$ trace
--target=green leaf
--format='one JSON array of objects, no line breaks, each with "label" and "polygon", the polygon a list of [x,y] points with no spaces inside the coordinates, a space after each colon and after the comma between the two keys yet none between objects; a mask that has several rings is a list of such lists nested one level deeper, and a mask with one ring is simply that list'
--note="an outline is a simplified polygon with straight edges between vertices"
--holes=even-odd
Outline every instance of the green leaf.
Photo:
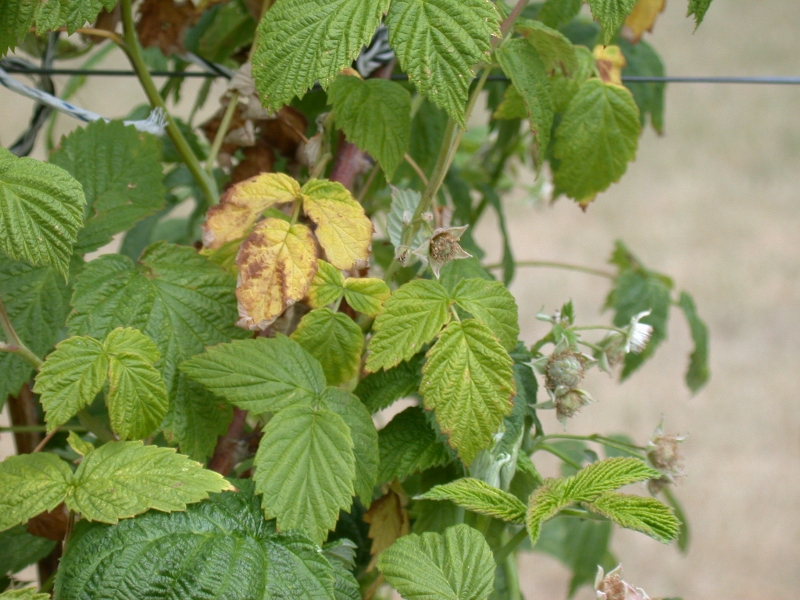
[{"label": "green leaf", "polygon": [[366,370],[372,372],[393,367],[404,360],[408,360],[434,338],[449,320],[450,314],[448,310],[450,299],[446,291],[438,282],[430,280],[414,280],[402,286],[391,295],[384,305],[384,312],[377,317],[373,326],[373,336],[368,345],[369,353],[366,364]]},{"label": "green leaf", "polygon": [[86,215],[84,228],[78,233],[75,254],[85,254],[110,242],[114,234],[128,230],[142,219],[160,210],[164,205],[165,189],[162,183],[162,170],[158,140],[154,136],[137,131],[134,127],[119,121],[106,122],[102,119],[88,125],[85,129],[78,129],[62,139],[60,148],[51,155],[51,162],[65,169],[81,183],[86,199]]},{"label": "green leaf", "polygon": [[708,9],[710,7],[712,0],[689,0],[687,16],[694,16],[696,25],[697,28],[702,22]]},{"label": "green leaf", "polygon": [[187,505],[208,498],[209,493],[235,489],[223,477],[169,448],[144,445],[138,442],[114,442],[102,445],[86,456],[74,474],[73,490],[66,498],[67,507],[82,514],[88,520],[116,524],[119,519],[131,517],[151,509],[168,512],[185,510]]},{"label": "green leaf", "polygon": [[0,574],[14,574],[45,557],[55,548],[55,542],[47,539],[29,534],[23,525],[18,525],[0,533]]},{"label": "green leaf", "polygon": [[[392,186],[390,209],[387,216],[387,234],[395,249],[402,244],[405,232],[409,227],[421,199],[420,191],[410,190]],[[425,228],[421,226],[408,246],[415,248],[419,246],[425,241]]]},{"label": "green leaf", "polygon": [[0,532],[16,525],[26,523],[29,519],[43,512],[52,510],[64,500],[73,481],[73,474],[66,462],[54,454],[46,453],[34,453],[8,457],[0,463]]},{"label": "green leaf", "polygon": [[553,105],[549,83],[545,66],[535,48],[524,40],[515,39],[508,42],[496,51],[496,56],[503,70],[510,79],[525,103],[531,131],[534,135],[537,163],[543,159],[550,140],[550,133],[553,122]]},{"label": "green leaf", "polygon": [[48,432],[70,420],[76,413],[92,402],[107,380],[109,365],[108,357],[101,343],[87,336],[70,337],[58,344],[55,351],[49,355],[40,368],[33,391],[39,395],[44,409]]},{"label": "green leaf", "polygon": [[424,356],[419,354],[391,369],[370,374],[360,380],[354,392],[362,401],[370,413],[375,413],[389,406],[399,399],[407,397],[417,392],[421,379],[421,369],[424,362]]},{"label": "green leaf", "polygon": [[582,469],[574,476],[566,480],[563,494],[575,502],[592,502],[600,495],[627,485],[653,479],[657,479],[661,476],[659,472],[646,465],[643,461],[637,458],[627,458],[622,457],[607,459],[595,462]]},{"label": "green leaf", "polygon": [[166,387],[160,373],[154,366],[160,358],[160,354],[154,342],[140,332],[134,329],[115,329],[109,334],[104,343],[109,360],[107,405],[112,429],[123,439],[139,439],[151,435],[161,423],[168,410],[168,396]]},{"label": "green leaf", "polygon": [[85,200],[81,185],[61,168],[29,158],[18,158],[5,149],[0,148],[0,250],[15,260],[24,259],[35,265],[51,265],[66,279],[68,275],[70,256],[82,223]]},{"label": "green leaf", "polygon": [[409,146],[411,118],[411,94],[398,83],[378,78],[364,80],[354,76],[338,76],[328,91],[328,100],[332,105],[337,127],[343,130],[348,140],[374,157],[384,170],[387,180],[391,180],[397,167],[402,163]]},{"label": "green leaf", "polygon": [[90,262],[77,277],[72,302],[74,309],[68,321],[71,333],[88,335],[100,340],[117,327],[132,327],[139,330],[155,342],[162,357],[160,370],[170,396],[170,404],[164,426],[170,437],[177,441],[182,451],[199,460],[211,454],[219,436],[226,430],[232,409],[221,403],[201,386],[188,380],[177,368],[183,361],[200,352],[206,347],[246,336],[246,332],[234,326],[238,315],[235,294],[235,278],[189,248],[159,242],[146,249],[137,266],[121,255],[106,255]]},{"label": "green leaf", "polygon": [[451,322],[428,353],[420,391],[423,396],[426,410],[435,410],[436,420],[463,461],[468,465],[479,451],[488,447],[504,416],[510,414],[512,408],[511,399],[515,393],[511,358],[487,326],[474,319]]},{"label": "green leaf", "polygon": [[390,482],[396,478],[401,481],[410,475],[434,467],[445,465],[451,460],[450,452],[427,421],[422,409],[418,407],[410,407],[394,417],[379,433],[380,470],[378,476],[378,483]]},{"label": "green leaf", "polygon": [[467,279],[461,281],[453,292],[453,298],[458,305],[486,325],[498,338],[506,349],[510,351],[515,348],[519,336],[518,311],[514,297],[501,282],[478,279]]},{"label": "green leaf", "polygon": [[641,532],[663,543],[667,543],[677,538],[680,526],[679,522],[674,515],[672,509],[654,498],[608,492],[589,503],[583,503],[587,508],[608,518],[623,527]]},{"label": "green leaf", "polygon": [[600,24],[603,30],[604,38],[604,44],[608,45],[622,26],[626,18],[638,0],[587,0],[593,16]]},{"label": "green leaf", "polygon": [[372,501],[373,489],[377,482],[379,463],[379,457],[378,434],[369,412],[360,400],[350,392],[329,386],[321,397],[321,405],[341,416],[348,427],[354,444],[354,453],[356,461],[355,491],[364,506],[368,507]]},{"label": "green leaf", "polygon": [[579,202],[588,202],[597,194],[619,179],[635,156],[640,130],[638,109],[629,91],[613,84],[606,84],[596,78],[585,82],[571,100],[556,131],[554,154],[560,162],[554,176],[556,187]]},{"label": "green leaf", "polygon": [[190,378],[200,383],[212,392],[238,407],[256,414],[277,411],[287,407],[311,405],[325,388],[325,374],[319,362],[297,342],[281,334],[274,338],[260,338],[237,341],[212,347],[181,365],[181,370]]},{"label": "green leaf", "polygon": [[570,102],[580,88],[589,78],[597,75],[597,67],[593,56],[589,49],[583,46],[573,46],[578,65],[574,73],[569,77],[558,71],[550,76],[550,86],[552,94],[555,113],[561,113],[565,112]]},{"label": "green leaf", "polygon": [[583,0],[546,0],[537,14],[536,18],[551,28],[558,29],[566,25],[579,14]]},{"label": "green leaf", "polygon": [[98,15],[103,8],[110,11],[116,6],[116,0],[49,0],[37,10],[36,21],[36,26],[40,33],[48,29],[54,29],[65,24],[69,34],[88,23],[94,23]]},{"label": "green leaf", "polygon": [[[0,297],[15,331],[30,350],[38,356],[46,355],[57,340],[69,312],[69,290],[64,280],[55,269],[48,267],[35,267],[24,261],[14,261],[0,253]],[[31,378],[34,368],[16,354],[2,352],[0,356],[0,403],[1,408],[9,395],[17,395],[22,385]]]},{"label": "green leaf", "polygon": [[71,449],[81,456],[85,457],[95,449],[95,446],[91,443],[85,440],[74,431],[70,431],[67,438],[67,442]]},{"label": "green leaf", "polygon": [[562,509],[571,504],[571,500],[564,495],[564,480],[547,479],[535,492],[530,498],[525,522],[531,544],[535,545],[541,533],[543,523],[553,517]]},{"label": "green leaf", "polygon": [[37,7],[35,3],[22,0],[8,0],[0,4],[0,56],[4,55],[6,51],[13,48],[29,31],[32,25]]},{"label": "green leaf", "polygon": [[251,480],[233,480],[239,491],[214,494],[207,500],[189,506],[185,512],[163,513],[152,511],[113,526],[83,521],[78,523],[66,547],[56,581],[56,595],[63,600],[119,597],[136,598],[163,598],[166,592],[175,600],[204,600],[318,598],[322,600],[334,600],[334,575],[332,566],[316,544],[298,533],[279,534],[273,523],[265,521]]},{"label": "green leaf", "polygon": [[524,100],[520,93],[513,85],[509,85],[504,92],[502,101],[493,114],[492,117],[499,120],[505,120],[524,119],[528,117],[528,110]]},{"label": "green leaf", "polygon": [[708,329],[706,325],[697,314],[694,302],[690,295],[682,291],[679,300],[679,305],[683,312],[689,325],[694,346],[694,350],[690,356],[689,366],[685,376],[686,384],[692,392],[696,392],[706,384],[710,376],[708,361]]},{"label": "green leaf", "polygon": [[278,529],[282,531],[293,529],[299,530],[318,542],[325,540],[328,530],[334,528],[340,511],[349,509],[354,491],[356,464],[354,453],[354,443],[346,423],[339,415],[326,409],[316,410],[309,407],[299,406],[281,410],[267,424],[255,458],[255,473],[253,477],[257,492],[263,495],[262,506],[267,519],[276,518]]},{"label": "green leaf", "polygon": [[377,316],[383,309],[383,304],[391,296],[391,291],[387,284],[381,279],[377,278],[352,278],[348,277],[344,283],[344,297],[350,307],[359,312],[368,316]]},{"label": "green leaf", "polygon": [[318,269],[313,279],[309,289],[308,296],[310,305],[314,308],[318,308],[335,303],[343,296],[345,279],[340,270],[324,260],[318,260]]},{"label": "green leaf", "polygon": [[526,19],[519,19],[515,24],[515,28],[535,49],[548,74],[559,72],[566,76],[571,76],[578,67],[578,61],[574,45],[560,32],[538,21]]},{"label": "green leaf", "polygon": [[[639,110],[641,127],[645,126],[647,114],[649,115],[652,126],[659,133],[663,133],[664,125],[664,108],[666,84],[662,82],[642,83],[625,82],[625,85],[631,92]],[[626,60],[626,65],[622,71],[622,76],[659,77],[665,76],[665,68],[660,58],[652,46],[644,40],[640,40],[637,44],[632,44],[624,39],[619,39],[618,43]]]},{"label": "green leaf", "polygon": [[25,589],[9,590],[0,594],[0,599],[7,600],[49,600],[51,595],[37,592],[35,588],[23,588]]},{"label": "green leaf", "polygon": [[259,25],[258,40],[253,58],[253,75],[264,107],[273,112],[288,103],[296,96],[302,96],[318,80],[325,89],[341,70],[350,65],[364,46],[368,45],[383,16],[389,8],[389,0],[279,0],[264,16]]},{"label": "green leaf", "polygon": [[510,523],[523,523],[526,516],[527,506],[514,496],[481,480],[472,478],[462,478],[447,484],[436,486],[419,497],[423,499],[434,500],[449,500],[466,509],[484,515],[497,518]]},{"label": "green leaf", "polygon": [[292,333],[291,338],[298,343],[321,364],[329,385],[337,385],[351,380],[358,373],[364,341],[364,336],[360,327],[346,314],[333,311],[327,308],[319,308],[308,313],[303,317],[296,330]]},{"label": "green leaf", "polygon": [[499,36],[498,13],[493,4],[484,0],[393,0],[386,18],[386,24],[389,30],[389,40],[403,70],[420,93],[445,111],[462,127],[467,126],[464,119],[468,90],[474,75],[473,66],[489,58],[492,36]]},{"label": "green leaf", "polygon": [[479,260],[474,257],[453,261],[444,266],[440,272],[440,278],[439,282],[452,294],[461,281],[467,279],[482,279],[486,281],[495,281],[496,279],[481,265]]},{"label": "green leaf", "polygon": [[388,582],[407,600],[439,599],[458,600],[486,600],[493,590],[495,565],[490,548],[481,534],[476,530],[466,525],[457,525],[446,530],[443,536],[435,533],[411,534],[400,538],[379,556],[378,566]]}]

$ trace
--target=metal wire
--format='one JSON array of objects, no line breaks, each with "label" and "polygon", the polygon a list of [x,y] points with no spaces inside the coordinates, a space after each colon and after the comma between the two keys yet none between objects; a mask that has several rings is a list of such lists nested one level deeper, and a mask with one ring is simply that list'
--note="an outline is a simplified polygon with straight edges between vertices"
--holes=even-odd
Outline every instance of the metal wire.
[{"label": "metal wire", "polygon": [[[794,76],[669,76],[662,77],[645,76],[622,76],[623,81],[631,83],[698,83],[721,84],[750,84],[773,85],[800,85],[800,77]],[[4,69],[10,73],[33,75],[62,75],[73,76],[78,75],[112,77],[122,77],[135,76],[134,70],[46,68],[13,66],[9,66]],[[149,74],[154,77],[185,78],[212,78],[227,77],[221,70],[216,72],[202,71],[187,71],[153,71]],[[488,81],[510,81],[506,76],[488,76]],[[407,80],[408,76],[401,74],[391,76],[393,80]]]}]

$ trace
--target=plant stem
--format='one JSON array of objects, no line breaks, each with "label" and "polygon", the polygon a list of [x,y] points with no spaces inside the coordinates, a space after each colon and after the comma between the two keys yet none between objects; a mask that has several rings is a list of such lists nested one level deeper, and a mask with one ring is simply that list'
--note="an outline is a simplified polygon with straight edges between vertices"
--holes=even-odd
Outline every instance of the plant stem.
[{"label": "plant stem", "polygon": [[362,186],[357,199],[358,203],[362,204],[364,199],[376,176],[380,168],[380,164],[375,164],[366,180]]},{"label": "plant stem", "polygon": [[593,330],[610,331],[624,335],[627,335],[628,332],[622,329],[613,326],[597,325],[592,325],[590,326],[579,326],[569,328],[573,331],[589,331]]},{"label": "plant stem", "polygon": [[43,361],[38,356],[28,349],[16,333],[1,299],[0,300],[0,325],[9,344],[0,343],[0,351],[13,352],[17,354],[38,370]]},{"label": "plant stem", "polygon": [[495,553],[495,560],[496,564],[501,565],[527,537],[527,531],[525,527],[522,527],[514,536]]},{"label": "plant stem", "polygon": [[141,54],[134,24],[132,8],[132,0],[121,0],[120,7],[122,19],[125,44],[122,48],[126,53],[130,62],[151,105],[155,108],[161,108],[164,112],[167,123],[166,130],[168,135],[198,184],[205,195],[206,203],[210,206],[217,203],[218,195],[215,182],[206,174],[166,107],[148,71]]},{"label": "plant stem", "polygon": [[508,34],[517,18],[518,18],[530,0],[518,0],[518,2],[509,14],[505,21],[501,25],[500,32],[501,30],[501,37],[495,42],[499,44],[499,40],[503,38]]},{"label": "plant stem", "polygon": [[610,447],[629,452],[642,452],[645,448],[596,434],[586,435],[560,434],[549,434],[537,439],[543,441],[554,439],[579,440],[594,442]]},{"label": "plant stem", "polygon": [[[48,426],[44,425],[21,425],[19,426],[12,426],[0,427],[0,433],[18,433],[41,432],[45,432]],[[58,429],[65,431],[85,432],[88,431],[86,427],[79,425],[63,425]]]},{"label": "plant stem", "polygon": [[239,92],[235,90],[231,94],[228,105],[216,133],[206,161],[205,169],[209,176],[212,174],[214,164],[232,121],[238,105]]},{"label": "plant stem", "polygon": [[56,428],[45,436],[39,443],[33,451],[34,454],[42,450],[47,443],[55,436],[59,429],[60,428]]},{"label": "plant stem", "polygon": [[64,545],[65,547],[71,535],[74,528],[75,518],[76,516],[74,511],[70,510],[69,512],[67,526],[65,535],[64,540]]},{"label": "plant stem", "polygon": [[323,174],[326,167],[332,156],[331,152],[327,152],[321,156],[314,167],[313,171],[310,174],[310,179],[318,178]]},{"label": "plant stem", "polygon": [[[578,265],[551,261],[519,261],[515,262],[515,267],[545,267],[576,271],[605,278],[613,279],[616,277],[613,273],[606,271]],[[488,270],[504,268],[502,264],[498,263],[484,266]]]},{"label": "plant stem", "polygon": [[418,164],[410,155],[411,154],[405,153],[404,159],[420,178],[425,186],[429,185],[429,181],[427,177],[424,172]]},{"label": "plant stem", "polygon": [[579,518],[587,520],[604,521],[608,520],[604,517],[586,510],[575,508],[564,508],[555,516],[563,516]]},{"label": "plant stem", "polygon": [[77,417],[80,423],[99,440],[103,442],[112,442],[117,440],[116,436],[98,419],[89,413],[86,409],[82,409],[77,413]]},{"label": "plant stem", "polygon": [[537,445],[534,450],[534,452],[538,450],[543,450],[552,454],[564,462],[573,467],[579,470],[583,467],[574,461],[568,456],[556,448],[547,444],[542,443]]}]

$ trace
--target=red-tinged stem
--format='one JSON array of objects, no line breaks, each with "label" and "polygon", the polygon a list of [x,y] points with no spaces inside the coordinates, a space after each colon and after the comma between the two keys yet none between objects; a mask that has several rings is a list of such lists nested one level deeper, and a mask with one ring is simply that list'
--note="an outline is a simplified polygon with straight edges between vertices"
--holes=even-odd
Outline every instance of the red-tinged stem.
[{"label": "red-tinged stem", "polygon": [[226,477],[233,469],[236,462],[237,448],[242,437],[246,420],[247,411],[236,408],[234,408],[232,420],[225,435],[220,436],[213,455],[209,463],[208,468]]}]

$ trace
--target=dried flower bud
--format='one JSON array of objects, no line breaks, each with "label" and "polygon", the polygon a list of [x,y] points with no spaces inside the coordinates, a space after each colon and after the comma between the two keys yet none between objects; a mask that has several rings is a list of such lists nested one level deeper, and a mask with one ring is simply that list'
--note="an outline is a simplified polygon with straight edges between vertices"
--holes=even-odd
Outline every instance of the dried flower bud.
[{"label": "dried flower bud", "polygon": [[679,446],[687,437],[671,434],[665,435],[663,431],[663,418],[654,431],[651,439],[648,443],[648,451],[647,456],[651,464],[663,474],[662,478],[654,483],[657,489],[668,483],[675,483],[675,478],[684,475],[684,462]]},{"label": "dried flower bud", "polygon": [[429,263],[434,274],[438,279],[442,267],[453,260],[472,257],[473,256],[462,249],[459,243],[460,238],[466,230],[467,226],[447,228],[439,228],[433,231],[432,237],[412,252],[421,258],[424,263]]},{"label": "dried flower bud", "polygon": [[558,420],[564,425],[566,425],[566,420],[574,416],[582,407],[592,403],[592,398],[588,393],[579,389],[573,389],[556,396],[554,402],[556,409],[556,415]]},{"label": "dried flower bud", "polygon": [[622,580],[621,565],[619,565],[605,576],[602,567],[598,566],[598,571],[595,581],[595,590],[597,600],[650,600],[648,595],[640,588],[635,588],[628,583]]},{"label": "dried flower bud", "polygon": [[553,391],[558,395],[569,390],[576,388],[583,379],[585,372],[587,358],[581,354],[575,352],[571,350],[567,350],[550,356],[545,367],[546,385],[547,389]]}]

